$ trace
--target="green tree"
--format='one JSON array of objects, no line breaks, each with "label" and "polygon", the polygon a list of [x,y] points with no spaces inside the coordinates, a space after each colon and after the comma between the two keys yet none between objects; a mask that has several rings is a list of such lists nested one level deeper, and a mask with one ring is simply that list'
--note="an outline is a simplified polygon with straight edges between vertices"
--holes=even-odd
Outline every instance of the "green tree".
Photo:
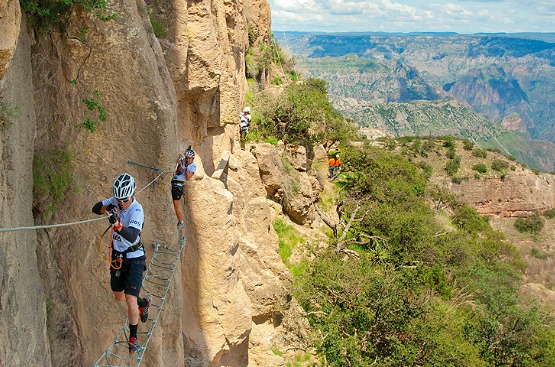
[{"label": "green tree", "polygon": [[72,8],[76,6],[81,6],[86,12],[94,12],[97,17],[102,20],[109,20],[114,18],[118,15],[116,13],[106,14],[107,7],[106,0],[21,0],[20,3],[23,10],[29,17],[31,21],[37,29],[50,31],[56,27],[62,29],[66,28],[65,27]]},{"label": "green tree", "polygon": [[259,111],[259,115],[252,117],[256,129],[260,129],[262,138],[273,136],[289,144],[300,144],[311,150],[313,143],[323,143],[328,147],[339,142],[347,142],[357,137],[355,125],[344,120],[340,113],[333,108],[327,97],[327,85],[324,80],[311,78],[301,82],[293,83],[287,86],[278,99],[274,101],[269,97],[260,97],[257,104],[253,107],[254,111]]},{"label": "green tree", "polygon": [[461,160],[461,156],[455,156],[454,159],[449,160],[446,164],[445,169],[449,176],[454,176],[458,171],[460,167]]}]

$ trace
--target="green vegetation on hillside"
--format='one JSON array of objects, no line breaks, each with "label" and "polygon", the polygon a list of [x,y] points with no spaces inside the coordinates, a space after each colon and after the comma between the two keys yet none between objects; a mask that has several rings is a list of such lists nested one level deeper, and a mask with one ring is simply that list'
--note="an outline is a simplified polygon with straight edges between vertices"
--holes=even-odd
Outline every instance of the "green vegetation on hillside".
[{"label": "green vegetation on hillside", "polygon": [[[317,254],[304,271],[295,275],[294,294],[307,312],[313,331],[315,345],[329,366],[540,366],[555,365],[555,322],[531,300],[522,298],[518,291],[524,266],[516,249],[497,232],[472,208],[463,205],[437,188],[430,188],[424,170],[401,155],[384,151],[375,147],[345,149],[344,156],[351,172],[337,184],[341,187],[340,214],[349,229],[333,242],[329,249]],[[440,216],[450,218],[450,224],[439,220]]]},{"label": "green vegetation on hillside", "polygon": [[261,35],[259,30],[252,23],[247,24],[249,44],[245,57],[245,69],[246,77],[250,80],[261,84],[265,81],[269,80],[273,85],[279,85],[293,81],[298,81],[299,79],[294,67],[294,60],[287,58],[275,40],[273,33],[269,38]]},{"label": "green vegetation on hillside", "polygon": [[[454,34],[337,34],[289,33],[282,32],[278,36],[298,59],[299,66],[310,76],[326,80],[329,84],[334,106],[347,117],[359,124],[387,131],[397,136],[410,135],[452,135],[468,138],[475,142],[486,141],[488,145],[506,150],[520,162],[543,171],[555,171],[555,105],[551,97],[555,92],[554,44],[544,41],[549,38],[538,35],[510,34],[503,35],[493,34],[460,35]],[[456,98],[464,108],[437,104],[446,96]]]},{"label": "green vegetation on hillside", "polygon": [[20,3],[23,10],[29,17],[32,23],[37,29],[50,31],[56,28],[61,29],[65,29],[69,15],[72,9],[77,6],[82,7],[85,11],[93,13],[101,20],[107,20],[114,19],[117,15],[117,13],[106,14],[107,8],[106,0],[21,0]]},{"label": "green vegetation on hillside", "polygon": [[[427,163],[428,158],[443,162],[440,171],[447,170],[453,181],[460,182],[471,172],[477,180],[486,175],[502,178],[515,166],[497,155],[475,147],[473,141],[480,136],[495,137],[497,126],[469,124],[466,128],[468,138],[461,143],[449,135],[450,129],[433,131],[441,137],[407,137],[396,140],[387,137],[367,147],[366,142],[350,144],[357,137],[352,125],[341,117],[327,100],[327,84],[320,79],[310,79],[289,85],[277,100],[266,94],[253,95],[255,139],[306,145],[309,151],[312,144],[333,142],[341,145],[344,173],[337,179],[340,225],[330,235],[329,248],[312,248],[313,254],[294,268],[290,262],[291,249],[301,241],[292,227],[278,221],[273,224],[280,238],[280,255],[294,273],[293,295],[305,310],[312,329],[312,342],[326,366],[540,366],[555,365],[555,323],[549,312],[520,293],[521,275],[526,266],[515,247],[489,225],[489,221],[445,191],[431,185],[430,180],[438,169]],[[415,129],[423,117],[434,122],[438,116],[450,116],[455,124],[466,119],[467,110],[448,99],[413,109],[400,104],[368,107],[376,116],[400,129]]]}]

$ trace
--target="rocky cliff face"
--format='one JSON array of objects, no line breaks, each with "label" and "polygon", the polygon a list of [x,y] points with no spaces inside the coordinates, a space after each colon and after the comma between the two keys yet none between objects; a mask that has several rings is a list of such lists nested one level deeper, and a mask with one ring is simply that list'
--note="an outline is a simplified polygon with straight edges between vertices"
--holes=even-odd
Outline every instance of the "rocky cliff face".
[{"label": "rocky cliff face", "polygon": [[[0,174],[1,228],[79,221],[90,218],[92,204],[110,195],[112,182],[122,172],[132,173],[141,189],[154,179],[153,172],[145,166],[171,171],[178,155],[190,144],[197,152],[197,180],[188,184],[185,202],[188,240],[162,316],[142,365],[149,366],[248,366],[249,344],[256,341],[251,331],[257,324],[272,324],[272,305],[287,298],[289,274],[276,254],[277,240],[271,221],[275,208],[260,177],[257,160],[252,154],[238,150],[237,112],[243,107],[246,84],[243,59],[248,45],[248,24],[253,24],[262,41],[270,35],[269,8],[266,1],[153,1],[109,2],[108,12],[117,12],[117,18],[105,21],[79,7],[72,8],[63,32],[34,32],[20,10],[18,0],[1,0],[0,5],[0,120],[2,163]],[[95,222],[52,229],[0,232],[0,366],[84,366],[93,364],[119,330],[125,317],[125,309],[111,298],[107,267],[97,243],[106,223]],[[164,173],[155,185],[137,194],[147,216],[142,238],[149,252],[152,241],[174,244],[178,241],[169,188],[170,173]],[[210,178],[224,151],[232,151],[232,164],[222,180]],[[155,16],[167,33],[156,38],[151,23]],[[48,182],[32,182],[52,165]],[[70,184],[67,190],[55,191],[59,180]],[[62,170],[59,156],[67,158]],[[265,361],[259,356],[250,360]]]},{"label": "rocky cliff face", "polygon": [[497,178],[491,178],[483,180],[467,180],[458,184],[450,183],[450,191],[461,196],[461,200],[467,204],[476,207],[479,213],[495,217],[509,217],[533,214],[536,210],[541,212],[555,207],[555,194],[553,189],[555,185],[555,177],[551,174],[536,174],[529,170],[524,170],[508,174],[505,179]]},{"label": "rocky cliff face", "polygon": [[[481,150],[482,156],[475,150],[465,150],[461,143],[457,142],[455,150],[455,155],[460,158],[460,166],[455,175],[459,179],[457,184],[453,178],[448,176],[445,167],[450,160],[447,157],[447,149],[443,147],[424,158],[418,158],[434,167],[430,179],[432,185],[440,185],[459,197],[462,202],[476,208],[480,214],[495,218],[515,217],[533,214],[535,210],[541,212],[555,208],[555,176],[551,173],[540,173],[508,159],[503,155],[497,152]],[[479,174],[476,168],[480,166],[486,169]]]},{"label": "rocky cliff face", "polygon": [[[33,100],[32,68],[30,62],[30,39],[25,31],[20,34],[21,16],[17,0],[0,3],[0,30],[2,35],[0,43],[0,87],[0,150],[2,154],[0,176],[0,216],[3,227],[11,227],[33,224],[31,201],[33,187],[31,170],[33,158],[35,130],[35,107]],[[0,346],[0,366],[35,365],[50,365],[50,352],[46,327],[46,300],[44,287],[39,274],[37,258],[37,233],[32,231],[0,233]]]}]

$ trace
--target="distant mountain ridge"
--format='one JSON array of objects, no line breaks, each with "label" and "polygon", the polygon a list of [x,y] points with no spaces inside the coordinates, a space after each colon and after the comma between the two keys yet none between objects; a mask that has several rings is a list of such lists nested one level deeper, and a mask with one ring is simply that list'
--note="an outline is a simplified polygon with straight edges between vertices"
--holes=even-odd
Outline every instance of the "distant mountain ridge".
[{"label": "distant mountain ridge", "polygon": [[[346,98],[360,101],[348,107],[395,102],[404,103],[423,100],[436,101],[446,98],[455,98],[464,106],[486,116],[501,128],[503,119],[517,114],[523,128],[519,142],[535,139],[546,142],[526,145],[545,146],[555,142],[555,51],[555,33],[483,34],[464,35],[453,33],[323,33],[275,32],[275,36],[285,50],[290,50],[295,56],[299,66],[305,74],[326,80],[329,84],[329,91],[336,101]],[[525,163],[544,170],[553,170],[553,165],[541,163],[533,155],[542,156],[542,152],[533,153],[532,149],[517,146],[510,152],[516,156],[526,156]],[[368,117],[368,112],[344,110],[349,104],[344,102],[338,109],[358,122],[376,128],[377,122]],[[366,115],[366,119],[357,120],[357,116]],[[455,125],[454,121],[445,120],[448,124]]]}]

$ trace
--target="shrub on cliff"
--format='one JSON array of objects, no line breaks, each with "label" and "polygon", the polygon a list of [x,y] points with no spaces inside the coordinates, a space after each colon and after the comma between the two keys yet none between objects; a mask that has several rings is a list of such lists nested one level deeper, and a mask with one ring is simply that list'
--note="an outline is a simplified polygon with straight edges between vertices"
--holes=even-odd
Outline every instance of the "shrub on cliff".
[{"label": "shrub on cliff", "polygon": [[31,0],[21,0],[20,3],[23,10],[28,16],[31,22],[37,29],[50,31],[56,28],[64,29],[71,14],[72,9],[76,7],[81,7],[86,11],[92,13],[94,12],[97,17],[102,20],[107,20],[114,19],[118,13],[107,13],[107,5],[106,0],[73,0],[53,1]]},{"label": "shrub on cliff", "polygon": [[35,211],[43,213],[47,217],[56,212],[58,206],[65,200],[65,196],[68,190],[74,188],[75,179],[73,172],[73,157],[68,151],[62,150],[55,150],[50,152],[42,152],[35,154],[33,164],[33,196],[34,200],[33,205]]},{"label": "shrub on cliff", "polygon": [[517,230],[521,233],[527,233],[536,234],[540,232],[543,228],[545,224],[545,220],[541,217],[537,210],[535,213],[529,216],[518,217],[514,225]]},{"label": "shrub on cliff", "polygon": [[450,160],[446,163],[445,170],[450,177],[454,176],[458,171],[460,167],[461,160],[461,156],[455,156],[454,158]]},{"label": "shrub on cliff", "polygon": [[478,172],[482,173],[486,173],[488,170],[487,166],[485,164],[481,163],[475,165],[473,165],[472,169]]}]

